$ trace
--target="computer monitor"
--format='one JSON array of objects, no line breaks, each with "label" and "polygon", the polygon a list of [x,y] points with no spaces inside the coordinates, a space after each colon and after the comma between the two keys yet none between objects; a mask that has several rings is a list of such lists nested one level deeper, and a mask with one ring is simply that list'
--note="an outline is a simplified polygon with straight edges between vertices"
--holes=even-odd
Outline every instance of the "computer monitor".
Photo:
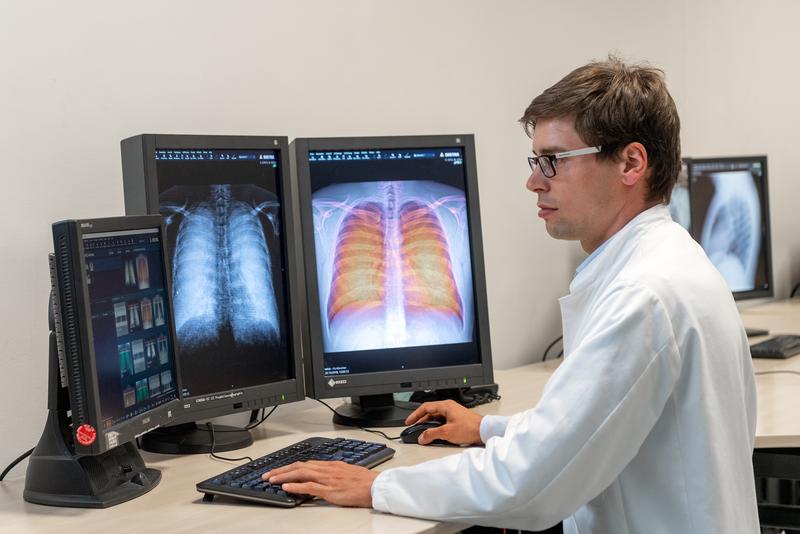
[{"label": "computer monitor", "polygon": [[694,158],[688,159],[688,166],[691,206],[692,235],[701,245],[712,262],[724,277],[736,299],[771,297],[773,293],[767,177],[767,156],[746,156],[742,157]]},{"label": "computer monitor", "polygon": [[310,339],[306,362],[306,392],[317,399],[350,396],[353,401],[337,408],[335,423],[364,426],[401,426],[411,407],[394,402],[392,393],[488,384],[493,381],[474,142],[472,134],[431,136],[297,139],[292,143],[297,163],[304,251]]},{"label": "computer monitor", "polygon": [[681,163],[681,169],[677,181],[672,190],[668,209],[673,220],[679,224],[690,233],[691,231],[691,211],[688,172],[688,159],[684,158]]},{"label": "computer monitor", "polygon": [[[304,399],[301,368],[300,304],[304,304],[298,281],[287,137],[253,136],[163,135],[145,134],[126,139],[121,142],[126,213],[160,213],[165,220],[167,247],[173,274],[173,300],[179,362],[182,374],[183,425],[148,435],[142,447],[161,453],[210,452],[211,438],[206,428],[194,424],[197,420],[243,411],[248,411]],[[249,432],[215,426],[214,447],[219,452],[252,444]]]},{"label": "computer monitor", "polygon": [[54,253],[51,257],[52,290],[49,413],[47,425],[28,467],[24,498],[31,502],[61,506],[102,507],[120,503],[153,488],[160,478],[159,472],[145,467],[132,441],[144,433],[175,420],[180,410],[179,391],[180,378],[174,351],[175,335],[171,318],[170,279],[164,253],[164,232],[159,216],[61,221],[53,225]]}]

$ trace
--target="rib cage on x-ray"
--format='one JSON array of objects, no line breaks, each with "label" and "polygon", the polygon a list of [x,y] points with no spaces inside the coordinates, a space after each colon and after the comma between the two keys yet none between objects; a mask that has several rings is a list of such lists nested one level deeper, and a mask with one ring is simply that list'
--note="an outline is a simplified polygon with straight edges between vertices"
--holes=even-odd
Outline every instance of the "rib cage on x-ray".
[{"label": "rib cage on x-ray", "polygon": [[[176,334],[182,349],[199,348],[215,342],[227,329],[237,345],[251,345],[267,342],[277,343],[281,333],[277,305],[272,278],[272,260],[259,214],[264,214],[271,226],[268,230],[277,233],[275,218],[278,206],[276,199],[254,205],[239,198],[252,198],[251,193],[255,186],[214,185],[209,187],[179,186],[166,191],[166,197],[193,198],[180,204],[162,202],[161,211],[165,216],[168,227],[179,219],[173,255],[173,300]],[[261,196],[268,193],[259,189]]]},{"label": "rib cage on x-ray", "polygon": [[700,242],[708,257],[721,273],[732,291],[747,291],[755,289],[755,280],[761,246],[760,209],[759,196],[750,171],[735,171],[710,173],[715,191],[708,208]]},{"label": "rib cage on x-ray", "polygon": [[462,190],[432,181],[420,180],[347,183],[329,186],[314,192],[313,199],[317,269],[324,349],[330,352],[471,342],[474,316],[472,289],[471,257],[466,218],[466,197]]}]

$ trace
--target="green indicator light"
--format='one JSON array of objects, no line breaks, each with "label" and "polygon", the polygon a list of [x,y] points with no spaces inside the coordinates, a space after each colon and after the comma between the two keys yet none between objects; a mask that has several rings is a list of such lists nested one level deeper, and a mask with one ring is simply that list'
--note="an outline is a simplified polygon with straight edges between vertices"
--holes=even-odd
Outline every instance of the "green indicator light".
[{"label": "green indicator light", "polygon": [[283,393],[281,396],[281,400],[285,400],[285,396]]},{"label": "green indicator light", "polygon": [[467,379],[465,376],[463,379],[463,383],[466,384],[467,384]]}]

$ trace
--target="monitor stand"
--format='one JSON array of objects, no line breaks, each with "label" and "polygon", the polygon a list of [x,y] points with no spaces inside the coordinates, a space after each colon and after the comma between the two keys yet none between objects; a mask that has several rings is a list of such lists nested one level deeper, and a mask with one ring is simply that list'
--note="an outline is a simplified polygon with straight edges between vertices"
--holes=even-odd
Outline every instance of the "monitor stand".
[{"label": "monitor stand", "polygon": [[[140,440],[141,448],[146,451],[163,454],[203,454],[212,452],[212,434],[210,428],[205,425],[199,425],[194,422],[159,428],[144,435]],[[213,442],[213,452],[223,452],[248,447],[254,443],[250,432],[246,429],[222,425],[214,425]]]},{"label": "monitor stand", "polygon": [[334,424],[359,427],[392,427],[405,426],[405,420],[419,405],[418,403],[395,401],[393,395],[389,394],[369,395],[357,397],[351,397],[351,402],[342,404],[336,408],[333,418]]},{"label": "monitor stand", "polygon": [[113,448],[102,454],[93,456],[77,456],[72,448],[68,390],[60,385],[58,355],[52,315],[49,345],[48,414],[43,433],[30,458],[26,473],[23,497],[25,501],[38,504],[66,507],[89,508],[106,508],[132,499],[148,492],[160,482],[161,472],[147,467],[132,441]]}]

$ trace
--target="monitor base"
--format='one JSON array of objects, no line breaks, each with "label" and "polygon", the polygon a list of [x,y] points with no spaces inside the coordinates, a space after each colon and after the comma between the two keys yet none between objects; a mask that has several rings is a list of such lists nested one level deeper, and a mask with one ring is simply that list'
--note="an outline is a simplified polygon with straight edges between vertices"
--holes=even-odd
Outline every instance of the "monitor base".
[{"label": "monitor base", "polygon": [[150,491],[160,482],[161,474],[158,470],[145,467],[143,459],[132,442],[115,447],[98,456],[76,456],[67,445],[66,438],[69,434],[61,430],[67,420],[55,410],[49,410],[45,429],[30,459],[27,469],[23,497],[25,501],[42,505],[83,508],[106,508],[133,499]]},{"label": "monitor base", "polygon": [[419,403],[447,400],[452,400],[468,408],[472,408],[501,398],[498,393],[499,388],[495,382],[490,384],[459,388],[441,389],[429,391],[417,391],[412,394],[409,401]]},{"label": "monitor base", "polygon": [[[210,429],[192,422],[184,424],[161,427],[142,436],[141,441],[141,448],[146,451],[163,454],[206,454],[212,452],[212,435]],[[234,450],[250,446],[253,442],[250,432],[241,428],[222,425],[214,425],[214,443],[213,452],[222,452]]]},{"label": "monitor base", "polygon": [[384,394],[382,395],[369,395],[358,397],[352,397],[350,403],[345,403],[337,407],[333,416],[334,424],[359,427],[392,427],[405,426],[405,420],[419,405],[419,403],[395,401],[392,394]]}]

